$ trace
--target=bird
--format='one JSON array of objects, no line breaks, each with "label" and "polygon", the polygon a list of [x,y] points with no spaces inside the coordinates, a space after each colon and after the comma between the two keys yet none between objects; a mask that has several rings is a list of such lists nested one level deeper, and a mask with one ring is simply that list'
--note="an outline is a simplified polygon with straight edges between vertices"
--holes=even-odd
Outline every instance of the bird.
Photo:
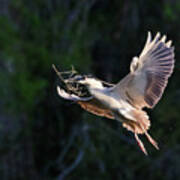
[{"label": "bird", "polygon": [[161,98],[165,88],[167,87],[168,79],[172,74],[174,67],[175,59],[174,48],[172,45],[172,40],[166,41],[167,37],[166,35],[161,36],[161,35],[158,31],[153,39],[150,30],[147,35],[147,39],[144,47],[142,51],[139,56],[133,57],[130,66],[130,72],[121,80],[116,84],[110,84],[92,76],[80,75],[73,77],[73,81],[86,87],[90,95],[89,97],[83,97],[79,96],[74,93],[69,93],[59,86],[57,86],[57,91],[59,96],[67,100],[73,101],[80,105],[84,109],[96,115],[105,117],[111,119],[115,119],[121,122],[122,126],[133,133],[138,145],[145,155],[148,155],[147,151],[143,143],[139,137],[139,135],[145,135],[150,143],[158,150],[159,150],[158,144],[151,136],[148,131],[149,131],[151,124],[149,117],[147,113],[143,108],[148,108],[153,109],[158,102]]}]

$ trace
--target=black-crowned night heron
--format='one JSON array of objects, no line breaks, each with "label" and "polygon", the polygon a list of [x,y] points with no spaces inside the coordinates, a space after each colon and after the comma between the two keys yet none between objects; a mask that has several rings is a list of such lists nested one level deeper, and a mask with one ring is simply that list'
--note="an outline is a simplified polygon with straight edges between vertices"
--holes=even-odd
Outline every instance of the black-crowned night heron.
[{"label": "black-crowned night heron", "polygon": [[150,122],[149,118],[147,114],[143,109],[145,107],[149,108],[153,108],[157,103],[160,99],[167,84],[169,78],[173,71],[174,65],[174,47],[171,47],[172,41],[166,42],[166,37],[165,35],[161,37],[159,32],[152,41],[151,32],[148,32],[147,40],[144,48],[139,57],[133,57],[130,67],[130,73],[126,76],[118,83],[116,85],[108,86],[102,81],[92,77],[80,75],[72,78],[74,82],[85,85],[90,93],[90,97],[81,97],[75,94],[67,92],[58,86],[57,89],[59,95],[63,98],[77,102],[81,107],[90,112],[97,115],[106,117],[111,119],[115,119],[121,121],[123,126],[134,133],[136,139],[142,151],[146,154],[148,154],[141,140],[139,139],[138,134],[145,134],[150,143],[157,149],[159,149],[157,143],[147,132],[150,127]]}]

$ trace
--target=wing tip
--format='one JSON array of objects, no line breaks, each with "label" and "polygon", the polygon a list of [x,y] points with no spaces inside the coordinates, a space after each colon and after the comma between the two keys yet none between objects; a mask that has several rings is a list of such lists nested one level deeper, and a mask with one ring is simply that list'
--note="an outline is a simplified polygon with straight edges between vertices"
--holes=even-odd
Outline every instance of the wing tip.
[{"label": "wing tip", "polygon": [[149,38],[146,38],[150,40],[148,41],[151,42],[152,36],[152,35],[151,31],[148,31],[148,35],[146,36]]},{"label": "wing tip", "polygon": [[166,43],[167,36],[166,35],[162,35],[162,37],[160,32],[157,32],[155,36],[153,37],[155,38],[152,38],[152,34],[151,31],[148,31],[147,34],[147,39],[144,47],[142,51],[142,52],[139,57],[141,57],[145,55],[150,49],[154,48],[160,44],[160,43],[164,43],[162,44],[167,48],[171,48],[172,42],[172,40],[168,40]]}]

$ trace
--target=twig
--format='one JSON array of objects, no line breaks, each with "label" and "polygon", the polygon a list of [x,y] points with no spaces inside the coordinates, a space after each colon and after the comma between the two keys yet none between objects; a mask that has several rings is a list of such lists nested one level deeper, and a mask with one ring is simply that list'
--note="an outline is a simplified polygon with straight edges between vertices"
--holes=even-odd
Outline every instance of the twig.
[{"label": "twig", "polygon": [[53,63],[52,66],[52,67],[60,79],[60,80],[64,82],[65,81],[63,77],[61,76],[62,72],[61,74],[57,69]]},{"label": "twig", "polygon": [[62,74],[70,74],[70,77],[74,76],[73,75],[78,73],[74,68],[73,64],[71,67],[73,69],[71,71],[59,72],[55,66],[56,65],[52,64],[52,67],[60,79],[64,82],[65,82],[64,77],[63,79]]},{"label": "twig", "polygon": [[63,78],[62,75],[63,74],[70,74],[70,78],[71,77],[78,72],[74,69],[73,65],[72,68],[72,70],[71,71],[59,72],[54,64],[52,64],[52,67],[62,82],[65,84],[67,91],[71,91],[75,89],[74,88],[68,84],[67,83],[68,81]]},{"label": "twig", "polygon": [[[73,68],[75,67],[71,66],[72,70],[71,68],[71,71],[67,71],[61,72],[58,71],[54,64],[52,64],[52,67],[58,76],[60,80],[64,83],[66,91],[69,93],[74,93],[80,97],[80,96],[84,96],[87,95],[87,92],[84,92],[83,94],[82,90],[83,90],[82,88],[75,79],[75,78],[72,77],[77,74],[79,73]],[[65,78],[61,75],[66,74],[67,74],[67,77]]]}]

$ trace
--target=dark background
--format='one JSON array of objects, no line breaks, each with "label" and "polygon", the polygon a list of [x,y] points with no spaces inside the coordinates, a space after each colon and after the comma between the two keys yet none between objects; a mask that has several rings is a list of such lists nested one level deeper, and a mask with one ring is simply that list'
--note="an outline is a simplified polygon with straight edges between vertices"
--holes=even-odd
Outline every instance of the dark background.
[{"label": "dark background", "polygon": [[[69,0],[0,0],[0,180],[18,179],[47,180],[51,179],[60,180],[66,179],[79,180],[98,180],[121,179],[125,180],[176,179],[180,178],[180,61],[180,5],[180,1],[175,0]],[[132,134],[121,127],[121,123],[93,115],[84,111],[77,105],[62,99],[57,95],[56,86],[59,81],[51,66],[53,62],[62,71],[71,69],[71,64],[81,73],[92,74],[103,80],[116,83],[129,72],[129,65],[133,56],[138,56],[144,45],[147,35],[147,31],[151,31],[155,35],[158,31],[168,35],[168,39],[172,39],[175,47],[176,61],[174,72],[161,100],[153,110],[147,110],[153,123],[149,133],[158,141],[160,148],[159,152],[149,144],[146,138],[141,136],[150,155],[146,157],[139,149]]]}]

